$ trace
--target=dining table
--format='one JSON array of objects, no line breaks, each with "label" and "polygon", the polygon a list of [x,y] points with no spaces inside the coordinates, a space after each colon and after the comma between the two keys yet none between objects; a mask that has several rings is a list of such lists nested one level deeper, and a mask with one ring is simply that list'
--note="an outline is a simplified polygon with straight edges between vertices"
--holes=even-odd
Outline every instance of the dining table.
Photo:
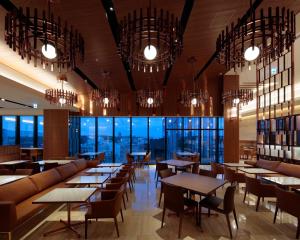
[{"label": "dining table", "polygon": [[28,176],[26,175],[0,175],[0,186],[10,183],[17,181],[26,177]]},{"label": "dining table", "polygon": [[195,164],[195,162],[182,160],[170,159],[168,160],[164,160],[159,162],[162,163],[164,163],[170,166],[171,166],[175,167],[175,171],[176,173],[178,169],[185,169]]},{"label": "dining table", "polygon": [[253,166],[249,164],[246,164],[242,162],[237,162],[239,163],[223,163],[224,166],[231,168],[239,169],[240,168],[252,168]]},{"label": "dining table", "polygon": [[58,165],[64,165],[69,163],[73,161],[76,161],[74,160],[68,160],[60,159],[62,160],[56,159],[58,160],[41,160],[36,162],[40,164],[38,165],[45,165],[47,163],[58,163]]},{"label": "dining table", "polygon": [[42,157],[43,155],[43,150],[44,150],[43,148],[33,147],[22,147],[24,148],[20,148],[21,152],[21,154],[23,154],[29,157],[30,160],[37,161],[41,155]]},{"label": "dining table", "polygon": [[192,157],[197,155],[197,153],[195,152],[182,151],[178,151],[177,153],[176,151],[176,155],[177,155],[181,157]]},{"label": "dining table", "polygon": [[13,170],[14,170],[18,167],[16,166],[19,166],[28,162],[30,161],[28,160],[14,160],[10,161],[0,162],[0,166],[6,166],[4,167],[9,168]]},{"label": "dining table", "polygon": [[84,153],[80,153],[79,156],[86,159],[93,159],[97,157],[98,156],[104,152],[86,152]]},{"label": "dining table", "polygon": [[112,174],[116,173],[117,169],[118,170],[120,169],[117,167],[103,167],[99,168],[91,168],[86,171],[87,174],[98,174],[102,175],[107,174],[111,176]]},{"label": "dining table", "polygon": [[243,172],[247,174],[250,174],[255,175],[256,179],[259,175],[272,174],[278,174],[278,172],[262,168],[258,168],[252,167],[254,168],[239,168],[238,170]]},{"label": "dining table", "polygon": [[92,185],[101,185],[101,189],[102,188],[104,183],[109,179],[109,175],[90,175],[88,176],[77,176],[69,180],[65,183],[66,185],[75,186],[86,186],[90,187]]},{"label": "dining table", "polygon": [[98,167],[102,167],[100,168],[105,167],[120,167],[124,164],[122,163],[102,163],[98,165],[96,166]]},{"label": "dining table", "polygon": [[270,183],[272,183],[278,185],[279,187],[286,188],[300,188],[300,178],[298,178],[290,176],[276,176],[272,177],[263,177],[262,179]]}]

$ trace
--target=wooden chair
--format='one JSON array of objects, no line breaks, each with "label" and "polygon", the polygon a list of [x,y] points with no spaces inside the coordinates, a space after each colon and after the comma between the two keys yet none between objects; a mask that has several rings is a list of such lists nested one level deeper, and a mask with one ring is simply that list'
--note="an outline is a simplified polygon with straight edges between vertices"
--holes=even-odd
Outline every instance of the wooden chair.
[{"label": "wooden chair", "polygon": [[277,200],[275,213],[273,222],[275,225],[278,211],[278,209],[291,215],[297,218],[298,222],[296,234],[296,239],[299,239],[300,231],[300,194],[294,192],[286,191],[283,189],[276,187],[276,192]]},{"label": "wooden chair", "polygon": [[157,169],[157,164],[161,162],[162,160],[162,158],[160,157],[156,157],[155,162],[156,162],[156,166],[154,178],[155,180],[157,177],[158,172]]},{"label": "wooden chair", "polygon": [[97,199],[96,201],[91,201],[90,204],[88,211],[85,216],[85,239],[87,239],[88,227],[88,220],[93,219],[109,218],[113,218],[114,220],[115,225],[117,233],[118,238],[119,237],[119,233],[117,217],[120,212],[121,214],[122,222],[125,222],[124,221],[121,204],[122,202],[122,192],[120,191],[112,191],[102,190],[101,193],[101,199]]},{"label": "wooden chair", "polygon": [[256,196],[257,196],[256,209],[257,212],[259,208],[260,199],[266,197],[276,197],[276,189],[274,185],[270,184],[264,184],[258,179],[245,176],[246,183],[246,187],[243,202],[245,202],[246,196],[249,192],[250,193]]},{"label": "wooden chair", "polygon": [[211,170],[214,174],[219,175],[219,174],[223,176],[224,179],[224,169],[222,165],[214,162],[211,162]]},{"label": "wooden chair", "polygon": [[[164,163],[158,163],[160,162],[156,163],[156,171],[159,172],[162,170],[168,169],[168,164]],[[156,188],[157,186],[160,175],[159,177],[159,174],[157,174],[156,179]]]},{"label": "wooden chair", "polygon": [[113,177],[115,178],[111,178],[108,183],[122,183],[124,186],[124,192],[127,200],[128,202],[128,193],[127,189],[128,179],[125,177]]},{"label": "wooden chair", "polygon": [[27,162],[25,166],[26,169],[32,169],[33,173],[32,174],[40,173],[41,169],[41,167],[39,163],[37,162]]},{"label": "wooden chair", "polygon": [[126,178],[129,188],[129,189],[131,193],[134,187],[133,184],[133,175],[131,170],[129,169],[121,169],[116,175],[116,177],[122,177]]},{"label": "wooden chair", "polygon": [[184,197],[184,192],[182,188],[175,186],[167,184],[164,184],[164,201],[163,212],[162,217],[161,228],[163,227],[166,209],[170,210],[176,213],[179,218],[180,218],[179,223],[178,238],[182,237],[181,236],[182,226],[182,222],[185,211],[191,209],[195,212],[196,212],[196,221],[198,224],[198,204],[196,201]]},{"label": "wooden chair", "polygon": [[192,165],[192,169],[191,172],[194,174],[198,174],[199,172],[199,162],[196,162],[196,163]]},{"label": "wooden chair", "polygon": [[122,192],[122,199],[124,207],[125,210],[126,208],[125,197],[125,193],[126,185],[125,187],[126,182],[120,181],[122,182],[114,183],[106,183],[105,188],[107,190],[118,190]]},{"label": "wooden chair", "polygon": [[33,169],[16,169],[14,173],[14,175],[32,175],[33,173]]},{"label": "wooden chair", "polygon": [[245,183],[245,175],[244,173],[240,173],[233,169],[226,167],[224,167],[224,179],[231,183],[232,186],[235,183],[239,184],[240,183]]},{"label": "wooden chair", "polygon": [[[158,174],[160,178],[161,179],[175,175],[176,174],[172,172],[172,169],[168,169],[170,168],[166,169],[165,169],[158,172]],[[158,206],[160,207],[162,196],[164,189],[164,183],[161,183],[161,187],[160,192],[159,202]]]},{"label": "wooden chair", "polygon": [[[224,197],[224,199],[221,199],[215,196],[209,196],[200,201],[199,205],[200,205],[199,213],[200,219],[200,223],[201,221],[201,207],[204,207],[209,209],[210,210],[208,211],[213,210],[222,214],[226,215],[226,218],[230,234],[230,238],[232,238],[232,232],[229,217],[229,213],[233,212],[237,228],[238,228],[238,223],[236,214],[234,201],[234,197],[236,186],[228,186],[226,190]],[[220,208],[219,207],[223,201],[223,206],[224,207]]]},{"label": "wooden chair", "polygon": [[44,171],[50,170],[50,169],[58,167],[60,165],[56,162],[52,162],[54,163],[45,163],[44,167]]},{"label": "wooden chair", "polygon": [[217,176],[218,175],[214,172],[210,170],[200,169],[199,171],[199,175],[210,177],[216,178]]},{"label": "wooden chair", "polygon": [[144,167],[146,164],[149,168],[149,164],[151,159],[151,152],[149,152],[149,154],[148,152],[144,158],[141,163]]}]

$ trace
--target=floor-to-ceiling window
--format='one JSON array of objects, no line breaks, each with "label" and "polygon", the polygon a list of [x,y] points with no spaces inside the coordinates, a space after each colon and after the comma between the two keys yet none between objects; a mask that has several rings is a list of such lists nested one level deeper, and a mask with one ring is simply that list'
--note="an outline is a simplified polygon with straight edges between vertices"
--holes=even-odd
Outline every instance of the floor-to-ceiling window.
[{"label": "floor-to-ceiling window", "polygon": [[5,145],[15,145],[16,143],[16,120],[17,122],[16,116],[3,116],[2,121],[2,144]]},{"label": "floor-to-ceiling window", "polygon": [[213,161],[214,162],[218,162],[216,151],[217,151],[217,146],[218,142],[217,136],[218,132],[217,127],[217,123],[216,118],[202,118],[201,129],[201,163],[203,164],[207,164]]},{"label": "floor-to-ceiling window", "polygon": [[200,129],[199,131],[200,125],[200,118],[196,117],[185,117],[184,120],[184,134],[183,143],[184,141],[183,149],[184,151],[193,152],[199,152],[199,143]]},{"label": "floor-to-ceiling window", "polygon": [[114,132],[114,142],[115,146],[114,151],[115,161],[118,162],[126,162],[126,153],[131,151],[130,150],[130,123],[131,121],[129,117],[117,117],[113,120],[115,121]]},{"label": "floor-to-ceiling window", "polygon": [[96,122],[94,117],[82,117],[80,123],[80,149],[81,153],[90,152],[94,152],[96,147],[96,126],[95,122]]},{"label": "floor-to-ceiling window", "polygon": [[146,117],[133,117],[132,120],[132,152],[147,151],[148,149],[148,118]]},{"label": "floor-to-ceiling window", "polygon": [[43,147],[43,143],[44,129],[44,117],[42,116],[38,116],[37,119],[38,123],[37,128],[37,147],[43,148],[41,147]]},{"label": "floor-to-ceiling window", "polygon": [[158,158],[164,159],[165,157],[165,118],[163,117],[150,117],[149,120],[149,149],[151,152],[151,159],[154,160]]},{"label": "floor-to-ceiling window", "polygon": [[167,159],[171,159],[174,158],[174,154],[178,151],[183,151],[183,130],[182,132],[183,127],[182,118],[180,117],[170,117],[166,118],[166,140],[167,144],[166,148],[167,150],[166,155]]},{"label": "floor-to-ceiling window", "polygon": [[21,147],[33,147],[34,145],[34,117],[32,116],[20,116],[20,143]]},{"label": "floor-to-ceiling window", "polygon": [[105,161],[108,162],[112,162],[113,158],[113,118],[109,117],[99,117],[98,120],[98,151],[102,151],[105,152]]}]

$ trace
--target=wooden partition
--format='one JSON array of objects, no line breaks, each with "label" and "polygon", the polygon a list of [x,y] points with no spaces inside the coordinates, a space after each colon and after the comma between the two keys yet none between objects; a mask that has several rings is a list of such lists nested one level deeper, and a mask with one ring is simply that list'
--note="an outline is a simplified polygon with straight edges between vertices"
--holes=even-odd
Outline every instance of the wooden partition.
[{"label": "wooden partition", "polygon": [[[232,117],[230,113],[231,109],[228,105],[224,105],[224,162],[239,162],[240,158],[239,149],[239,120],[238,115],[237,113],[237,117]],[[223,80],[224,91],[239,89],[239,76],[237,75],[224,75]]]},{"label": "wooden partition", "polygon": [[51,159],[62,159],[68,155],[68,129],[69,111],[67,110],[47,109],[49,110],[44,110],[44,160]]},{"label": "wooden partition", "polygon": [[0,162],[15,160],[19,160],[20,158],[20,146],[18,145],[9,145],[5,146],[0,146]]}]

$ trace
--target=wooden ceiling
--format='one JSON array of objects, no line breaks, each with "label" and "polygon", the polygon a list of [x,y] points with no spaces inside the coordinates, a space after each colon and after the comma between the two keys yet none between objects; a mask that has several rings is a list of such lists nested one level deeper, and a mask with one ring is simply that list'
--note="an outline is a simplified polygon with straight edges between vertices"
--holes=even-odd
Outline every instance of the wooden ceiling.
[{"label": "wooden ceiling", "polygon": [[[103,72],[107,71],[111,72],[111,76],[108,81],[110,86],[116,88],[122,92],[127,92],[131,90],[126,72],[120,58],[117,54],[117,48],[101,0],[53,0],[53,12],[57,15],[66,20],[81,32],[85,40],[86,46],[86,54],[84,63],[79,65],[80,70],[92,80],[99,88],[103,83]],[[236,22],[238,17],[242,17],[249,8],[249,0],[195,0],[186,28],[184,36],[184,49],[182,54],[177,60],[173,67],[167,83],[166,89],[170,91],[178,92],[186,85],[192,83],[192,71],[191,66],[187,63],[187,59],[193,55],[198,59],[195,65],[195,70],[199,70],[207,61],[215,51],[215,44],[217,36],[226,26],[232,22]],[[157,87],[162,87],[165,75],[165,72],[146,74],[139,72],[132,72],[132,77],[137,90],[149,86],[150,82]],[[149,2],[145,0],[113,0],[114,10],[118,19],[122,18],[129,12],[142,7],[147,7]],[[152,5],[158,8],[162,8],[168,10],[178,16],[181,16],[186,0],[152,0]],[[198,80],[203,84],[213,81],[218,85],[218,77],[219,73],[224,71],[223,67],[214,62],[210,66]],[[269,6],[284,6],[293,10],[298,13],[300,9],[300,1],[296,0],[263,0],[261,7],[266,8]],[[36,7],[40,9],[47,9],[47,0],[9,0],[18,7],[24,6]],[[209,90],[214,91],[214,87],[210,85]]]}]

